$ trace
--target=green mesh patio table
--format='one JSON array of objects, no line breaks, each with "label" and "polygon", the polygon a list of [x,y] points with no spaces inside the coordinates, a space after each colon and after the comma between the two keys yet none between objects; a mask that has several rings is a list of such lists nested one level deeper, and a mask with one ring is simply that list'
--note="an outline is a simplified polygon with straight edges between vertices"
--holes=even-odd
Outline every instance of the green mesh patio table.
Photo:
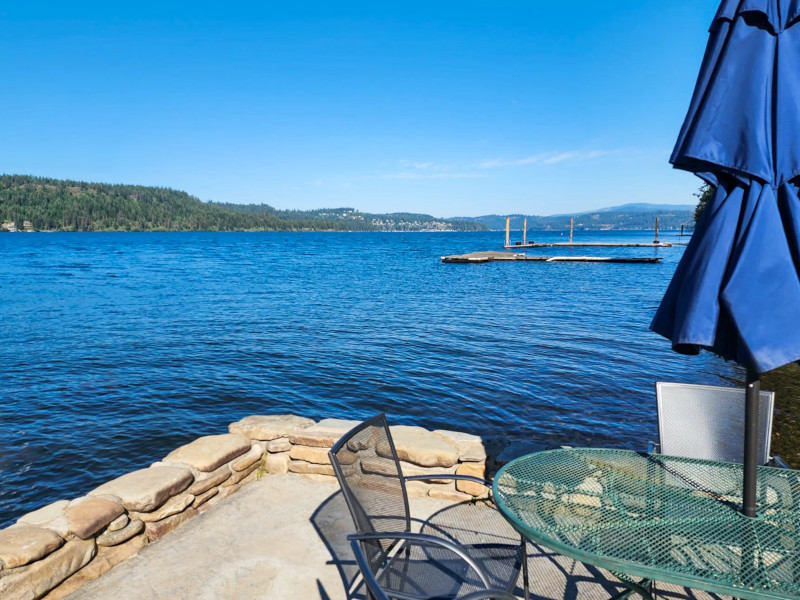
[{"label": "green mesh patio table", "polygon": [[750,518],[741,515],[742,465],[619,450],[582,448],[553,450],[521,457],[504,466],[494,478],[493,490],[498,507],[517,530],[532,541],[571,558],[614,572],[630,590],[648,598],[649,582],[658,581],[751,600],[800,598],[800,471],[760,466],[758,474],[758,517]]}]

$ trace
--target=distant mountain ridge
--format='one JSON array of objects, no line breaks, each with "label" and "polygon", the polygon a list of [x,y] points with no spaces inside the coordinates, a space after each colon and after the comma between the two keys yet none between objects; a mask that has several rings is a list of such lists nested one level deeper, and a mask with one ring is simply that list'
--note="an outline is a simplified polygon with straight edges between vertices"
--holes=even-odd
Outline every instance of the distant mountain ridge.
[{"label": "distant mountain ridge", "polygon": [[669,213],[675,211],[693,211],[696,206],[689,204],[683,204],[679,205],[665,204],[635,203],[627,203],[627,204],[591,210],[578,213],[571,215],[566,213],[558,215],[549,215],[552,216],[572,216],[599,213],[613,212],[630,213],[643,212],[641,213],[660,212]]},{"label": "distant mountain ridge", "polygon": [[511,229],[522,230],[524,219],[528,218],[527,229],[544,231],[569,229],[570,218],[574,218],[574,229],[579,230],[645,230],[654,229],[656,216],[659,218],[660,229],[680,229],[683,225],[687,230],[694,227],[694,206],[639,203],[631,203],[617,206],[603,208],[585,212],[569,214],[559,214],[547,216],[515,214],[503,215],[488,215],[476,217],[453,217],[454,220],[468,220],[483,224],[492,230],[505,230],[506,218],[511,217]]},{"label": "distant mountain ridge", "polygon": [[16,175],[0,175],[0,231],[293,231],[472,231],[488,229],[485,225],[471,221],[440,219],[427,215],[407,213],[377,214],[363,213],[351,208],[324,209],[308,211],[278,210],[266,204],[244,205],[205,202],[184,192],[167,188],[82,182]]}]

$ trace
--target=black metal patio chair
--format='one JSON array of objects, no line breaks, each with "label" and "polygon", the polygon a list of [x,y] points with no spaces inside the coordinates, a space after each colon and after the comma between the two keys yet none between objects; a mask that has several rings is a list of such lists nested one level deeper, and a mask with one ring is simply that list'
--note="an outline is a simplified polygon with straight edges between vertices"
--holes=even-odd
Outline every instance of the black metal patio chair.
[{"label": "black metal patio chair", "polygon": [[[447,473],[404,477],[385,416],[381,413],[355,427],[341,438],[329,453],[331,461],[357,531],[348,537],[367,588],[368,597],[377,600],[515,600],[513,593],[522,570],[524,596],[528,600],[528,579],[525,541],[517,536],[497,511],[480,508],[483,516],[475,528],[461,523],[450,531],[440,527],[428,528],[437,534],[412,532],[406,482],[416,480],[467,480],[490,486],[490,482],[474,477]],[[486,525],[496,518],[496,530]]]}]

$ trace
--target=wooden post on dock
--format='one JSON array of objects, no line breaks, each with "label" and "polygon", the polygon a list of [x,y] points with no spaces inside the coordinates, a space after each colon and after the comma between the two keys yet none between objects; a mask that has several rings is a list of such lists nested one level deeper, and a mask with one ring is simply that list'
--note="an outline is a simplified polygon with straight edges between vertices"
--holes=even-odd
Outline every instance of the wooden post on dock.
[{"label": "wooden post on dock", "polygon": [[659,244],[658,231],[659,233],[659,219],[657,216],[655,219],[655,238],[653,243],[655,244]]},{"label": "wooden post on dock", "polygon": [[573,239],[573,232],[574,222],[574,218],[571,218],[570,221],[570,227],[569,242],[572,243]]},{"label": "wooden post on dock", "polygon": [[522,244],[525,245],[526,243],[527,222],[527,218],[524,219],[523,229],[523,233]]},{"label": "wooden post on dock", "polygon": [[510,244],[510,217],[506,217],[506,227],[505,246],[509,246]]}]

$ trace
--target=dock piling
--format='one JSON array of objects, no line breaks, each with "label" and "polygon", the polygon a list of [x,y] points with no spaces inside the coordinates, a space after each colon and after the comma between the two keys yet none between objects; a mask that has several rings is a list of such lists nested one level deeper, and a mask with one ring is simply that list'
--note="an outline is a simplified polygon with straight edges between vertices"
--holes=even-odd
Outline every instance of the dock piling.
[{"label": "dock piling", "polygon": [[654,243],[599,242],[574,242],[574,218],[570,218],[570,223],[569,242],[558,242],[536,243],[533,241],[528,242],[527,237],[527,218],[524,217],[522,242],[517,241],[512,244],[510,240],[510,217],[506,217],[505,243],[504,247],[506,250],[529,249],[551,247],[639,247],[662,248],[672,247],[673,243],[663,242],[659,242],[658,235],[658,230],[659,222],[656,218],[656,236]]}]

